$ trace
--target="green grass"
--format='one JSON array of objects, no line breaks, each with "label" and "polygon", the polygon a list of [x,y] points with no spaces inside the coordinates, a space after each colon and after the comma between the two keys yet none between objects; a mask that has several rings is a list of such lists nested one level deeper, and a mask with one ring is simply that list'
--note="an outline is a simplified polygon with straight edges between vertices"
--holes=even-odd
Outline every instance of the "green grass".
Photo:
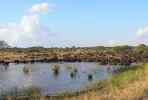
[{"label": "green grass", "polygon": [[148,69],[148,68],[147,64],[139,64],[141,65],[136,65],[131,68],[127,69],[129,68],[123,69],[122,70],[119,74],[117,74],[112,76],[109,82],[110,85],[111,83],[112,87],[120,87],[124,86],[124,85],[136,80],[141,79],[145,74]]}]

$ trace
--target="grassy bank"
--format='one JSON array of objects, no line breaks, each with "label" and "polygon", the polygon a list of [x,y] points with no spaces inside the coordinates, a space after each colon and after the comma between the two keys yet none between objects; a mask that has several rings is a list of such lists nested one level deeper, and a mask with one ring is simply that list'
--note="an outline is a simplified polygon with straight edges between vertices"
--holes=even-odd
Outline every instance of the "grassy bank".
[{"label": "grassy bank", "polygon": [[134,66],[131,68],[129,68],[121,69],[119,74],[113,75],[110,79],[102,81],[97,82],[94,86],[89,89],[85,91],[82,91],[78,93],[72,94],[64,93],[66,94],[61,95],[61,98],[64,100],[138,100],[142,98],[147,98],[148,96],[148,64],[141,64]]}]

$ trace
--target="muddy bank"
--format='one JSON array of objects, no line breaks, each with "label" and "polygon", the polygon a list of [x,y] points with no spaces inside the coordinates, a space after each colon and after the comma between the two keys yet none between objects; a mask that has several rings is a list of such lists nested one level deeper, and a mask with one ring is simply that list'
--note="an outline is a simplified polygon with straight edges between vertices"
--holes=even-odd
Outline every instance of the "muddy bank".
[{"label": "muddy bank", "polygon": [[38,52],[34,53],[15,53],[11,54],[11,52],[7,52],[7,54],[1,54],[0,52],[0,63],[2,64],[6,64],[6,65],[10,63],[27,63],[44,62],[99,62],[101,64],[111,64],[116,65],[114,64],[128,65],[134,62],[137,62],[135,61],[131,58],[127,57],[127,55],[115,56],[110,56],[106,54],[102,55],[96,54],[95,53],[91,55],[87,54],[74,54],[70,53],[72,54],[67,53],[61,54],[62,53],[51,54],[50,52],[48,53],[36,53]]},{"label": "muddy bank", "polygon": [[14,48],[0,49],[0,63],[2,64],[17,63],[25,63],[44,62],[62,62],[60,61],[69,62],[100,62],[100,64],[109,64],[114,65],[119,64],[124,65],[128,65],[132,63],[141,62],[148,62],[148,48],[146,47],[142,48],[142,49],[138,47],[131,47],[125,46],[127,47],[101,47],[83,48],[24,48]]}]

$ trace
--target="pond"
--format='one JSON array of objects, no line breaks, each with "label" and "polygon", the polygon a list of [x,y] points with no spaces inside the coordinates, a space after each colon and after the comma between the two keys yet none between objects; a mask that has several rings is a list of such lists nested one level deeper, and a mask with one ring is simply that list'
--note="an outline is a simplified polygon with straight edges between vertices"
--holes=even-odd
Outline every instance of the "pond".
[{"label": "pond", "polygon": [[90,62],[78,62],[72,63],[62,62],[60,63],[43,63],[23,64],[17,64],[11,63],[7,66],[3,65],[0,65],[0,94],[4,91],[13,91],[13,88],[22,89],[27,88],[32,86],[35,87],[40,88],[41,94],[42,95],[56,95],[57,93],[64,92],[72,92],[79,91],[89,86],[94,82],[98,80],[101,80],[109,78],[110,74],[108,71],[107,66],[99,65],[98,63]]}]

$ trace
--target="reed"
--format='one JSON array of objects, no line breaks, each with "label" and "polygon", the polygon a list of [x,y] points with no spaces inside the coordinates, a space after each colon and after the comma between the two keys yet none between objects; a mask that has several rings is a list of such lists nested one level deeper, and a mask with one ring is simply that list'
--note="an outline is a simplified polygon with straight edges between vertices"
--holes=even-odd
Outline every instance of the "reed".
[{"label": "reed", "polygon": [[23,71],[24,73],[28,75],[29,74],[32,72],[31,68],[27,66],[24,66]]},{"label": "reed", "polygon": [[60,66],[56,64],[57,65],[54,65],[52,69],[53,71],[54,76],[58,76],[59,75],[60,67]]}]

